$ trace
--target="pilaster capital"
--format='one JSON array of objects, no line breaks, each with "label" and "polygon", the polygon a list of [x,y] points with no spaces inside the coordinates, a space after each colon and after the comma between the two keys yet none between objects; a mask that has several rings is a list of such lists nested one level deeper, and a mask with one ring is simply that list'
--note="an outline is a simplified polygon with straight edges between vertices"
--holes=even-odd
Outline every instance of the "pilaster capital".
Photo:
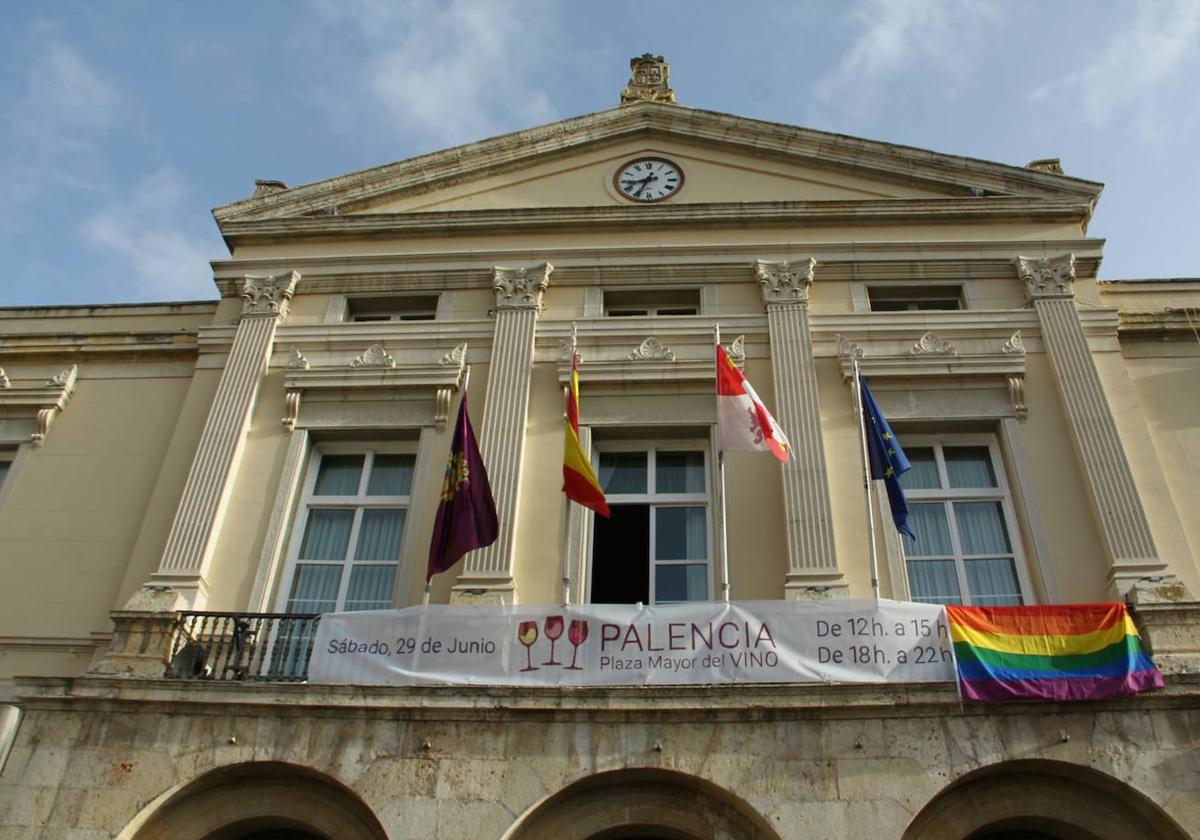
[{"label": "pilaster capital", "polygon": [[756,274],[762,293],[765,304],[769,306],[775,304],[808,304],[809,291],[814,279],[816,260],[812,258],[793,263],[782,261],[775,262],[762,260],[756,260]]},{"label": "pilaster capital", "polygon": [[1038,258],[1018,256],[1014,261],[1019,276],[1025,282],[1027,295],[1031,302],[1041,299],[1073,297],[1072,285],[1075,279],[1075,259],[1072,252],[1058,257]]},{"label": "pilaster capital", "polygon": [[548,261],[539,265],[528,267],[507,268],[498,266],[494,267],[493,288],[496,294],[496,309],[540,309],[542,305],[542,296],[548,286],[553,267]]},{"label": "pilaster capital", "polygon": [[269,317],[286,318],[290,301],[301,275],[295,271],[290,271],[280,275],[247,275],[243,278],[240,288],[240,295],[243,300],[243,317],[265,316]]}]

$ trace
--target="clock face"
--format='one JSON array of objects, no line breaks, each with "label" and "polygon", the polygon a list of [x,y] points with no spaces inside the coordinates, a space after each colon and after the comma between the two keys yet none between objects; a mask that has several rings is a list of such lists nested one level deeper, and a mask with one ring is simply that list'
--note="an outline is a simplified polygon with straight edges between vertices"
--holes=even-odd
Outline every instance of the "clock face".
[{"label": "clock face", "polygon": [[684,176],[680,167],[666,159],[654,157],[644,157],[632,160],[623,165],[614,175],[614,186],[620,194],[629,199],[639,202],[655,202],[667,199],[677,193],[683,184]]}]

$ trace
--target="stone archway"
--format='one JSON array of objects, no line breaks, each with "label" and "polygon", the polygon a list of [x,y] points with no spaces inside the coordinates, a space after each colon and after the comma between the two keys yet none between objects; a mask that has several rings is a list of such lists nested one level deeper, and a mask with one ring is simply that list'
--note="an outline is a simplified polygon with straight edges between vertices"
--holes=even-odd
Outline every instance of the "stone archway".
[{"label": "stone archway", "polygon": [[250,762],[216,769],[160,795],[118,836],[118,840],[316,840],[387,840],[386,833],[368,806],[351,790],[337,780],[309,768],[277,762]]},{"label": "stone archway", "polygon": [[1017,760],[980,768],[953,782],[922,808],[903,835],[902,840],[997,840],[1022,837],[1043,840],[1125,840],[1136,837],[1187,840],[1188,836],[1157,804],[1127,784],[1091,768],[1059,761],[1037,760]]},{"label": "stone archway", "polygon": [[579,780],[532,807],[505,836],[503,840],[778,840],[778,836],[767,821],[741,799],[708,781],[677,772],[654,769],[628,769],[601,773]]}]

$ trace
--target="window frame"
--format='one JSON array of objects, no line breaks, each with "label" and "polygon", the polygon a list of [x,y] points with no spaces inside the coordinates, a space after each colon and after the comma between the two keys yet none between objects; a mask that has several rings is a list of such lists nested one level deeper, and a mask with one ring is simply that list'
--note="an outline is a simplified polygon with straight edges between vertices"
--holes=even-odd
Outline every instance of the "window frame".
[{"label": "window frame", "polygon": [[[340,565],[342,569],[333,611],[344,610],[353,568],[357,566],[386,566],[392,561],[357,561],[353,559],[363,518],[362,512],[368,509],[402,509],[406,513],[398,555],[395,560],[396,571],[389,599],[390,606],[396,606],[397,589],[402,580],[401,567],[404,560],[404,544],[412,524],[411,518],[418,471],[416,443],[406,441],[379,441],[359,444],[324,442],[311,446],[305,460],[302,488],[294,505],[284,564],[275,598],[275,612],[286,613],[299,564]],[[301,560],[300,556],[310,513],[314,509],[350,509],[354,512],[343,561],[315,560]],[[316,495],[315,488],[323,457],[340,455],[364,455],[364,460],[355,496],[340,496]],[[413,476],[409,494],[401,496],[367,495],[366,491],[375,456],[380,455],[410,455],[413,459],[412,472]]]},{"label": "window frame", "polygon": [[[873,283],[867,282],[865,286],[867,310],[872,313],[917,312],[957,312],[969,309],[968,297],[965,285],[961,282],[931,283],[896,282]],[[957,308],[922,308],[918,303],[924,302],[951,300],[957,301]],[[904,308],[875,309],[875,302],[888,303],[905,303]],[[883,292],[883,298],[878,297]]]},{"label": "window frame", "polygon": [[[647,551],[648,605],[711,602],[714,598],[717,554],[716,539],[714,462],[709,438],[697,437],[672,440],[645,438],[624,439],[616,438],[593,440],[592,457],[599,477],[601,452],[647,452],[647,484],[646,493],[626,494],[605,494],[608,504],[643,504],[649,507],[649,530]],[[657,560],[657,509],[669,507],[699,507],[705,511],[705,559]],[[700,452],[704,460],[702,471],[705,487],[703,492],[662,494],[655,492],[657,456],[658,452]],[[658,601],[656,597],[657,565],[699,565],[702,561],[705,567],[706,597],[701,601]],[[592,604],[595,517],[593,515],[587,534],[587,570],[586,591],[587,603]]]},{"label": "window frame", "polygon": [[[342,321],[349,323],[421,322],[437,320],[441,302],[439,292],[430,293],[412,293],[384,295],[364,295],[348,296],[345,300],[345,305]],[[404,304],[428,299],[433,305],[418,308],[404,309]],[[371,308],[366,311],[355,313],[356,301],[360,306],[365,302],[370,302]],[[397,304],[390,308],[385,304],[390,302]]]},{"label": "window frame", "polygon": [[[684,288],[668,287],[625,289],[605,289],[601,291],[601,314],[607,318],[652,317],[667,317],[671,318],[694,317],[700,316],[704,308],[702,288],[689,286]],[[654,302],[654,295],[661,295],[682,297],[694,293],[695,302]],[[647,303],[634,302],[613,304],[609,298],[614,295],[620,297],[629,295],[646,297]],[[627,312],[614,312],[613,310],[636,310]],[[692,310],[687,312],[671,311],[682,309]]]},{"label": "window frame", "polygon": [[[940,486],[935,489],[905,489],[905,496],[909,504],[941,502],[946,509],[946,521],[954,557],[949,558],[939,555],[926,558],[917,558],[909,555],[907,538],[901,536],[903,570],[910,599],[916,600],[909,574],[909,563],[927,559],[953,559],[963,605],[973,605],[975,597],[970,588],[966,570],[966,560],[1001,556],[997,553],[982,555],[966,555],[963,551],[956,515],[953,510],[953,502],[994,501],[999,503],[1010,548],[1022,605],[1030,605],[1039,602],[1030,576],[1020,525],[1007,475],[1006,467],[997,438],[990,434],[909,435],[900,430],[898,435],[905,449],[933,448]],[[946,447],[983,447],[987,449],[996,486],[991,488],[955,488],[950,486],[944,455]]]}]

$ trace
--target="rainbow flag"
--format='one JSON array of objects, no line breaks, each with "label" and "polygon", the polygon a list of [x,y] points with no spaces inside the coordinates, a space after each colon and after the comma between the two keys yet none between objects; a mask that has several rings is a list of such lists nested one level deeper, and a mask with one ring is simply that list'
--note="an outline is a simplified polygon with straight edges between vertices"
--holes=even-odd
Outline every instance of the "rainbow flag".
[{"label": "rainbow flag", "polygon": [[991,607],[946,606],[946,612],[957,662],[959,684],[964,698],[983,701],[1037,700],[1095,700],[1163,687],[1163,678],[1144,649],[1137,629],[1122,602],[1078,605]]}]

